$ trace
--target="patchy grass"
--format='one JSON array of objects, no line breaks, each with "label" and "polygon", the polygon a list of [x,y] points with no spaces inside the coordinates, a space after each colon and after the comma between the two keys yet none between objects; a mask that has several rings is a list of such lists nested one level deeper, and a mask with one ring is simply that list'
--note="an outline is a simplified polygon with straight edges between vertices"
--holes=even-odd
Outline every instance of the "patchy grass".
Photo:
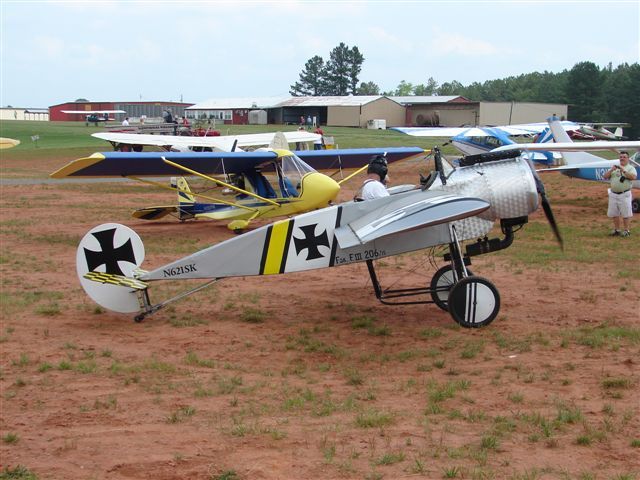
[{"label": "patchy grass", "polygon": [[11,432],[7,432],[2,438],[3,442],[9,444],[15,444],[19,441],[19,437],[17,433]]},{"label": "patchy grass", "polygon": [[183,406],[176,411],[171,413],[167,418],[167,423],[173,424],[182,422],[196,414],[196,409],[191,406]]},{"label": "patchy grass", "polygon": [[372,408],[357,414],[355,422],[358,427],[363,428],[382,428],[393,424],[395,420],[394,415],[390,412]]}]

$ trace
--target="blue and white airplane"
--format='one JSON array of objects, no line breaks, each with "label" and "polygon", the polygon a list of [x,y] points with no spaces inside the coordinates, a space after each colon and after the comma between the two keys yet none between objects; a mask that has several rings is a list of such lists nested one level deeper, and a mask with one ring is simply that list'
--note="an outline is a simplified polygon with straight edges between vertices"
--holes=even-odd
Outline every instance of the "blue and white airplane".
[{"label": "blue and white airplane", "polygon": [[[450,142],[461,152],[465,155],[475,155],[497,150],[502,150],[517,143],[509,137],[516,136],[536,136],[535,143],[543,143],[552,141],[553,139],[547,123],[533,123],[527,124],[486,127],[395,127],[394,130],[413,136],[430,137],[450,137]],[[546,165],[558,165],[562,157],[559,153],[541,151],[532,153],[532,160]],[[567,130],[573,130],[580,127],[573,122],[564,121],[561,125]]]}]

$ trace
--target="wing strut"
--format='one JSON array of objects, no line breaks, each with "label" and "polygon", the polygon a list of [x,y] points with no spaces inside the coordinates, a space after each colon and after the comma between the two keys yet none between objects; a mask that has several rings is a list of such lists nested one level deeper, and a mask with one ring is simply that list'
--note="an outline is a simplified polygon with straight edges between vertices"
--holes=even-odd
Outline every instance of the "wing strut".
[{"label": "wing strut", "polygon": [[219,203],[224,204],[231,206],[240,208],[254,212],[258,211],[257,209],[245,206],[240,203],[226,201],[220,198],[207,196],[207,195],[170,186],[156,182],[151,180],[147,180],[139,177],[132,176],[128,176],[128,178],[165,189],[182,193],[196,196]]},{"label": "wing strut", "polygon": [[255,194],[255,193],[244,190],[230,184],[206,175],[188,168],[184,166],[166,159],[165,157],[162,157],[162,160],[167,164],[201,178],[205,179],[232,190],[252,197],[278,207],[281,205],[277,202],[272,200]]},{"label": "wing strut", "polygon": [[369,164],[365,165],[346,177],[339,181],[338,184],[341,185],[355,176],[363,171],[368,168]]}]

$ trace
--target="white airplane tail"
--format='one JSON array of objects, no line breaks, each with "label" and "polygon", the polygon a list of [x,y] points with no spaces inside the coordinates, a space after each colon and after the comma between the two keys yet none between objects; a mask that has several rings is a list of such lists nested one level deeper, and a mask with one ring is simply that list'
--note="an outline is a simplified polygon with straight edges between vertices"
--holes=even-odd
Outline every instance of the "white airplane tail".
[{"label": "white airplane tail", "polygon": [[[603,160],[602,158],[586,152],[574,152],[564,151],[562,154],[566,165],[574,165],[599,161]],[[573,143],[573,142],[559,121],[556,117],[551,117],[547,120],[556,143]]]},{"label": "white airplane tail", "polygon": [[274,136],[269,145],[269,148],[276,149],[283,149],[287,150],[289,149],[289,145],[287,140],[285,136],[282,132],[276,132]]}]

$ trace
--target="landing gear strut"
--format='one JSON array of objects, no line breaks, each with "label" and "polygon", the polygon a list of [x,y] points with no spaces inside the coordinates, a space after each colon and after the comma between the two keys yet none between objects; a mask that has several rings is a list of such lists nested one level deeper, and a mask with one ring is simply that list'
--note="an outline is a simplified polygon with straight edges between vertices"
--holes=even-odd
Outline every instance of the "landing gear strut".
[{"label": "landing gear strut", "polygon": [[[471,264],[470,256],[486,253],[508,247],[512,240],[512,229],[510,225],[504,227],[505,240],[484,240],[471,248],[467,247],[466,255],[462,254],[454,225],[450,225],[450,234],[449,253],[444,257],[450,263],[442,267],[435,272],[428,287],[424,287],[400,289],[382,289],[377,277],[372,260],[366,261],[376,297],[381,303],[389,305],[399,305],[435,303],[439,308],[449,312],[453,319],[460,325],[466,328],[475,328],[487,325],[493,321],[499,312],[500,306],[500,296],[496,287],[488,279],[475,275],[466,267]],[[407,300],[403,301],[391,300],[406,297],[413,297],[425,294],[431,300]]]}]

